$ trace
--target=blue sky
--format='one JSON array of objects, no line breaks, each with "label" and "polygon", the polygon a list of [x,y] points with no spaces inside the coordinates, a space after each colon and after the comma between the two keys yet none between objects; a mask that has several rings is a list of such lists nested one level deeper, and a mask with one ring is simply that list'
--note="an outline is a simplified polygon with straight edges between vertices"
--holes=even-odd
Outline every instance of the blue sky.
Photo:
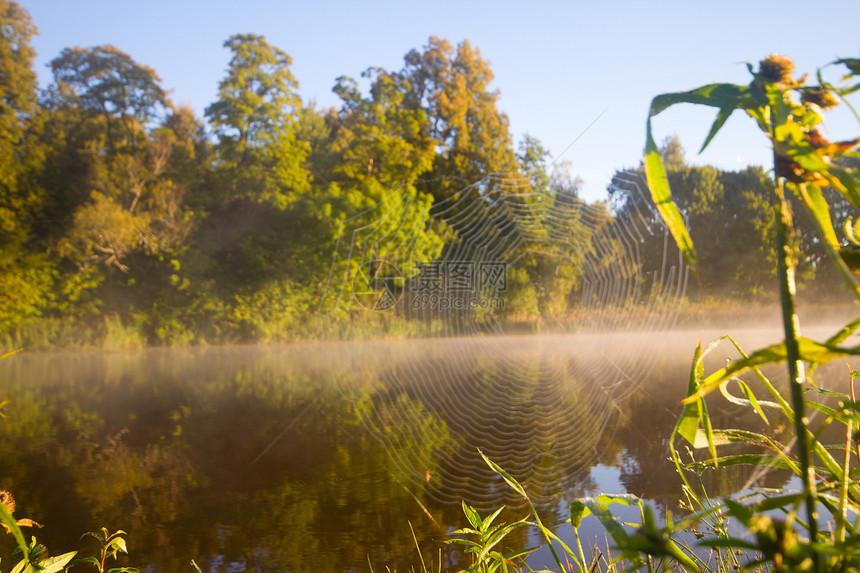
[{"label": "blue sky", "polygon": [[[810,71],[839,57],[860,57],[860,0],[819,2],[735,0],[670,2],[609,1],[529,2],[436,0],[432,2],[310,2],[247,0],[242,2],[182,0],[23,0],[40,32],[33,43],[38,53],[36,65],[43,86],[51,79],[46,64],[65,47],[112,44],[157,71],[176,103],[188,103],[200,115],[213,100],[230,56],[222,44],[233,33],[256,33],[291,55],[302,98],[326,107],[339,104],[331,89],[338,75],[357,77],[369,66],[399,69],[408,50],[424,46],[432,34],[457,43],[467,38],[491,63],[502,110],[508,115],[515,142],[526,132],[538,138],[556,157],[581,135],[560,159],[569,160],[571,172],[584,180],[586,198],[601,199],[614,170],[639,164],[649,101],[657,93],[686,90],[711,82],[749,83],[745,61],[756,62],[773,51],[793,57],[800,71]],[[713,117],[712,110],[683,105],[660,114],[654,123],[657,139],[677,133],[693,161],[733,169],[769,161],[767,142],[746,116],[735,116],[703,155],[695,156]],[[833,140],[857,135],[860,125],[847,112],[828,116],[827,135]]]}]

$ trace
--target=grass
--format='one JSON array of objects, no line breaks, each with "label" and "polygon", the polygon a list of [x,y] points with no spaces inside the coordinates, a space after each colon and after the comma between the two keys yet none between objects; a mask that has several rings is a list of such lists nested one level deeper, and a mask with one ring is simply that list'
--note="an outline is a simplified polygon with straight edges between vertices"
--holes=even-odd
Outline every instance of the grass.
[{"label": "grass", "polygon": [[[817,86],[806,86],[806,77],[793,78],[794,63],[783,55],[771,55],[760,62],[758,72],[750,64],[750,85],[712,84],[687,92],[658,95],[652,102],[650,117],[677,103],[705,105],[719,109],[703,150],[736,109],[752,117],[773,144],[773,176],[762,185],[775,195],[779,306],[784,334],[782,342],[748,354],[729,337],[695,350],[684,406],[670,440],[669,453],[683,482],[682,518],[669,515],[659,524],[649,506],[637,497],[604,495],[573,501],[570,509],[575,545],[572,549],[543,525],[524,488],[496,464],[485,458],[490,467],[530,505],[530,515],[514,524],[535,526],[551,550],[559,571],[671,570],[728,572],[737,570],[819,572],[860,570],[860,403],[855,399],[854,382],[860,374],[851,370],[848,393],[816,387],[812,374],[819,364],[860,354],[860,347],[841,347],[860,327],[858,318],[821,343],[801,337],[796,307],[794,224],[786,194],[794,193],[817,226],[820,239],[847,288],[860,303],[860,287],[850,267],[860,249],[856,225],[848,219],[845,244],[840,244],[820,187],[830,186],[860,211],[860,170],[845,166],[842,157],[860,157],[854,149],[860,141],[829,143],[818,132],[822,112],[860,89],[860,58],[834,61],[849,68],[841,88],[825,82],[819,69]],[[760,489],[740,498],[711,499],[698,478],[704,470],[719,472],[736,465],[789,469],[803,486],[797,491],[775,492]],[[682,213],[673,202],[662,160],[652,136],[649,116],[646,138],[645,171],[652,197],[684,257],[694,271],[698,262]],[[482,520],[463,506],[473,528],[456,533],[473,538],[459,541],[468,545],[473,558],[466,572],[521,571],[529,567],[497,550],[510,530],[506,524],[484,527],[496,514]],[[767,429],[715,428],[705,397],[718,388],[729,403],[753,410]],[[583,518],[596,517],[609,536],[616,558],[608,560],[585,556],[577,533]],[[734,345],[743,358],[709,374],[705,372],[704,357],[723,341]],[[761,371],[761,366],[786,363],[789,376],[789,396],[784,396]],[[828,444],[809,426],[807,411],[823,414],[822,428],[839,428],[842,440]],[[640,518],[637,524],[621,524],[608,507],[618,503],[638,507]],[[795,430],[791,442],[782,442],[771,421],[779,418]],[[695,528],[697,540],[689,543],[686,532]]]}]

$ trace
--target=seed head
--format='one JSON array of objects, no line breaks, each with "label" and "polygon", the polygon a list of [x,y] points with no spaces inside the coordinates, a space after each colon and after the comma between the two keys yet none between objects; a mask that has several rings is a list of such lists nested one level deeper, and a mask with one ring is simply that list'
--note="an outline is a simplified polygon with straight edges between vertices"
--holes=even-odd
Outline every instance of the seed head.
[{"label": "seed head", "polygon": [[801,94],[801,100],[804,104],[811,103],[816,105],[823,109],[829,109],[836,106],[839,102],[837,97],[827,88],[823,86],[816,87],[804,89]]},{"label": "seed head", "polygon": [[782,156],[777,156],[775,163],[775,168],[776,176],[784,178],[793,183],[802,183],[807,181],[808,175],[806,171],[801,168],[798,164],[786,157]]},{"label": "seed head", "polygon": [[812,146],[817,149],[824,147],[830,143],[827,139],[825,139],[817,129],[812,129],[807,135],[807,139]]},{"label": "seed head", "polygon": [[15,509],[15,502],[13,497],[11,493],[5,490],[0,489],[0,501],[6,508],[10,514],[14,513]]},{"label": "seed head", "polygon": [[793,84],[792,76],[795,66],[791,59],[781,54],[772,54],[760,61],[759,75],[764,79],[770,82],[782,84]]}]

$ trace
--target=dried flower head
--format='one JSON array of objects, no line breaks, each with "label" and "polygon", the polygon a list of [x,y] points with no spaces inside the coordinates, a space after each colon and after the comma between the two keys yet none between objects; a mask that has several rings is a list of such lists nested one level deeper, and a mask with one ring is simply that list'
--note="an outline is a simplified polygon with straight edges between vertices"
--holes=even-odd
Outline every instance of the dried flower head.
[{"label": "dried flower head", "polygon": [[806,171],[804,170],[796,163],[788,158],[783,156],[777,156],[775,163],[775,168],[776,176],[783,178],[788,181],[794,183],[802,183],[807,181],[808,175]]},{"label": "dried flower head", "polygon": [[817,129],[812,129],[807,135],[807,139],[812,146],[817,149],[824,147],[831,143],[826,139],[825,139]]},{"label": "dried flower head", "polygon": [[831,90],[824,86],[819,86],[817,87],[804,89],[801,94],[801,100],[804,104],[811,103],[816,105],[823,109],[829,109],[836,106],[839,102],[838,99]]},{"label": "dried flower head", "polygon": [[764,79],[773,83],[786,84],[793,84],[792,74],[795,68],[793,61],[789,58],[780,54],[772,54],[760,61],[759,75]]},{"label": "dried flower head", "polygon": [[6,490],[0,489],[0,501],[6,508],[10,514],[13,514],[15,510],[15,502],[13,497],[11,493]]},{"label": "dried flower head", "polygon": [[[4,505],[10,514],[13,514],[15,510],[15,502],[13,496],[9,491],[0,489],[0,504]],[[23,518],[16,521],[17,525],[31,527],[42,527],[42,525],[28,518]],[[10,533],[10,528],[4,523],[1,524],[6,533]]]}]

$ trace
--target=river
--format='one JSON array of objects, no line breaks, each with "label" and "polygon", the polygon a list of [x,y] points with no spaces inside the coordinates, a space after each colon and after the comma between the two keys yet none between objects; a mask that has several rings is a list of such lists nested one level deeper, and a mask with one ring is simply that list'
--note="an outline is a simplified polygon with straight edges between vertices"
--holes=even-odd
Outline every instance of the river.
[{"label": "river", "polygon": [[[680,411],[698,332],[678,331],[659,334],[489,337],[153,350],[117,353],[74,352],[20,353],[0,361],[5,416],[0,459],[0,486],[15,494],[17,518],[27,517],[45,525],[32,533],[54,553],[96,547],[77,538],[86,531],[122,529],[128,533],[129,565],[148,571],[192,571],[192,558],[205,571],[369,571],[421,569],[413,532],[426,562],[445,570],[463,566],[462,556],[438,542],[464,523],[460,499],[486,513],[506,504],[505,519],[527,515],[523,502],[481,459],[479,449],[522,483],[550,527],[569,540],[569,500],[602,492],[629,493],[648,499],[656,508],[677,510],[680,481],[667,457],[669,436]],[[726,495],[755,484],[782,488],[791,476],[777,469],[755,477],[749,469],[703,476],[711,495]],[[717,398],[710,411],[717,424],[757,426],[755,415]],[[745,329],[736,334],[749,351],[779,338],[775,331]],[[819,376],[829,384],[848,378],[844,365],[832,365]],[[532,531],[510,538],[513,549],[541,543]],[[582,525],[586,539],[603,540],[603,532],[592,518]],[[732,352],[724,345],[705,364],[712,371]],[[545,550],[531,558],[535,568],[550,565]],[[721,333],[701,333],[706,343]],[[773,378],[785,383],[780,369]]]}]

